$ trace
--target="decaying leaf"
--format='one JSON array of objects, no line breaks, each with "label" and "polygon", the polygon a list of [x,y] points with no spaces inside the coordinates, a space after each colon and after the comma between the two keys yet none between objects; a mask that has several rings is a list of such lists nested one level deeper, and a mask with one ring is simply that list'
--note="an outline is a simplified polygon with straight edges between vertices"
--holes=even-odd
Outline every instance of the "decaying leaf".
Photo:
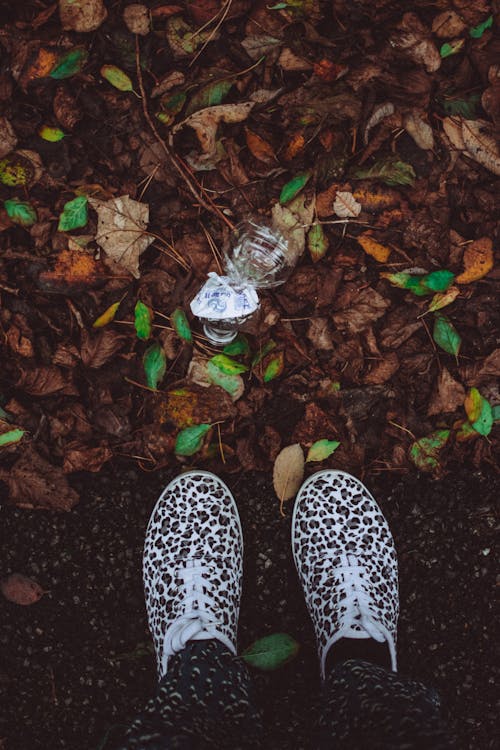
[{"label": "decaying leaf", "polygon": [[144,5],[138,3],[134,3],[126,6],[123,12],[123,19],[128,29],[132,33],[145,36],[149,33],[151,25],[149,9]]},{"label": "decaying leaf", "polygon": [[465,390],[461,383],[455,380],[444,366],[439,375],[437,385],[437,389],[429,405],[427,414],[430,416],[442,413],[453,412],[463,404],[465,395]]},{"label": "decaying leaf", "polygon": [[216,139],[217,129],[220,122],[233,123],[244,121],[248,116],[255,104],[251,101],[234,104],[226,104],[213,106],[196,112],[180,123],[173,130],[174,133],[186,126],[191,127],[196,133],[201,146],[202,150],[207,157],[213,157],[216,153]]},{"label": "decaying leaf", "polygon": [[437,49],[433,42],[427,29],[414,12],[406,12],[398,26],[398,32],[394,33],[391,39],[391,45],[395,48],[400,50],[407,56],[417,63],[425,66],[427,72],[432,73],[439,69],[441,62],[441,58]]},{"label": "decaying leaf", "polygon": [[153,242],[154,238],[147,233],[147,227],[149,219],[149,205],[131,199],[128,194],[105,202],[90,198],[90,203],[96,208],[98,215],[98,224],[96,240],[109,258],[118,263],[134,276],[139,279],[139,258],[146,248]]},{"label": "decaying leaf", "polygon": [[339,441],[334,441],[326,439],[322,439],[313,443],[313,444],[309,449],[307,455],[306,462],[317,461],[322,461],[327,458],[339,447],[340,443]]},{"label": "decaying leaf", "polygon": [[107,16],[107,11],[105,6],[103,0],[59,0],[59,10],[61,22],[63,29],[79,32],[88,32],[95,31],[103,23]]},{"label": "decaying leaf", "polygon": [[348,331],[352,333],[358,333],[383,316],[390,303],[375,290],[371,287],[364,288],[360,290],[353,284],[345,285],[344,289],[335,302],[335,306],[338,310],[332,315],[335,325],[341,330]]},{"label": "decaying leaf", "polygon": [[465,410],[470,423],[474,430],[483,436],[487,436],[491,431],[493,424],[493,415],[492,408],[488,400],[484,398],[477,388],[472,387],[467,394],[464,403]]},{"label": "decaying leaf", "polygon": [[406,130],[420,148],[424,150],[432,150],[434,147],[434,138],[431,126],[423,119],[418,111],[413,111],[406,114],[403,119],[403,124]]},{"label": "decaying leaf", "polygon": [[38,285],[45,290],[66,294],[101,285],[105,276],[105,268],[102,263],[96,262],[90,254],[84,250],[67,249],[60,252],[52,269],[40,272],[38,279]]},{"label": "decaying leaf", "polygon": [[274,463],[273,472],[273,483],[276,494],[280,501],[280,512],[282,513],[283,503],[295,496],[302,483],[304,472],[304,455],[301,446],[297,443],[283,448],[278,455]]},{"label": "decaying leaf", "polygon": [[4,597],[9,601],[19,605],[28,606],[39,601],[45,592],[39,584],[31,578],[19,573],[13,573],[0,580],[0,589]]},{"label": "decaying leaf", "polygon": [[86,471],[95,473],[100,471],[103,465],[113,457],[113,452],[108,446],[104,445],[96,447],[89,447],[72,444],[65,452],[63,466],[63,472],[68,473]]},{"label": "decaying leaf", "polygon": [[333,210],[336,215],[341,218],[355,218],[361,213],[361,204],[357,202],[352,193],[347,191],[337,191],[333,206]]},{"label": "decaying leaf", "polygon": [[410,450],[410,456],[414,464],[421,470],[427,472],[436,471],[439,467],[439,456],[440,452],[447,442],[450,434],[450,430],[446,429],[444,430],[437,430],[428,436],[421,438],[413,443]]},{"label": "decaying leaf", "polygon": [[1,116],[0,119],[0,159],[13,151],[17,144],[17,137],[12,126],[10,121],[5,117]]},{"label": "decaying leaf", "polygon": [[112,359],[123,346],[127,338],[115,330],[109,329],[93,332],[82,329],[81,355],[82,361],[86,367],[97,369],[101,367]]},{"label": "decaying leaf", "polygon": [[374,258],[381,263],[387,263],[391,252],[390,248],[378,242],[368,233],[364,233],[356,238],[358,242],[366,253]]},{"label": "decaying leaf", "polygon": [[463,257],[464,271],[460,275],[456,277],[456,282],[460,284],[466,284],[478,280],[490,272],[494,265],[494,258],[493,247],[491,239],[487,237],[483,237],[467,245]]},{"label": "decaying leaf", "polygon": [[8,472],[0,468],[0,477],[9,487],[9,501],[16,506],[23,508],[48,509],[63,511],[71,510],[79,501],[79,497],[76,491],[71,488],[62,469],[51,464],[45,459],[32,447],[28,447]]},{"label": "decaying leaf", "polygon": [[247,145],[254,157],[266,164],[271,164],[276,162],[276,157],[274,153],[274,150],[271,145],[257,134],[252,131],[248,128],[245,128],[245,136]]},{"label": "decaying leaf", "polygon": [[453,147],[467,155],[496,175],[500,175],[500,149],[492,131],[491,123],[480,119],[476,120],[467,119],[458,115],[452,118],[443,118],[443,128]]}]

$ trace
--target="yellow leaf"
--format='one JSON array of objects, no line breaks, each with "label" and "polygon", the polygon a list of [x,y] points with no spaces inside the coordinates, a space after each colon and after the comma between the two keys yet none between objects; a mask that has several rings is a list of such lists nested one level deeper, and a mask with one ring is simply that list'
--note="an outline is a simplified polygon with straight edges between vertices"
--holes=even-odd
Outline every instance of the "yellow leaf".
[{"label": "yellow leaf", "polygon": [[451,286],[447,291],[443,293],[439,293],[435,294],[428,308],[428,312],[434,312],[443,308],[452,303],[456,298],[459,295],[460,291],[456,286]]},{"label": "yellow leaf", "polygon": [[94,322],[92,327],[97,328],[103,327],[109,323],[113,321],[119,306],[122,300],[120,300],[110,305]]},{"label": "yellow leaf", "polygon": [[464,253],[463,261],[464,265],[464,272],[456,277],[456,282],[462,284],[473,282],[481,278],[491,271],[494,266],[492,240],[484,236],[468,245]]},{"label": "yellow leaf", "polygon": [[464,404],[465,409],[468,419],[472,423],[478,420],[481,412],[482,402],[482,397],[480,393],[474,386],[470,390],[465,399]]},{"label": "yellow leaf", "polygon": [[381,263],[387,263],[391,250],[389,248],[373,239],[367,232],[357,237],[358,242],[366,253],[374,258]]},{"label": "yellow leaf", "polygon": [[305,139],[303,133],[299,132],[293,136],[291,140],[288,144],[285,151],[284,156],[285,160],[289,161],[293,159],[303,148],[305,144]]}]

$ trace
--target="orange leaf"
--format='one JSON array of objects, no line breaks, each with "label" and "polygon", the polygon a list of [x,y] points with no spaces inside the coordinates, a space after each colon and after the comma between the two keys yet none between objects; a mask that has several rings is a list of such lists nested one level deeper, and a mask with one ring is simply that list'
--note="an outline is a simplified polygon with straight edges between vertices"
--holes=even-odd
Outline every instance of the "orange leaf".
[{"label": "orange leaf", "polygon": [[61,251],[52,270],[43,271],[39,274],[38,281],[41,288],[45,290],[63,293],[75,292],[87,288],[102,284],[106,277],[104,266],[100,263],[95,261],[92,256],[84,251],[66,249]]},{"label": "orange leaf", "polygon": [[400,205],[401,199],[397,191],[390,188],[379,187],[369,190],[363,188],[353,191],[354,198],[362,205],[363,209],[372,212],[376,212],[394,208]]},{"label": "orange leaf", "polygon": [[391,250],[389,248],[373,239],[367,232],[357,237],[358,242],[366,253],[374,258],[381,263],[387,263]]},{"label": "orange leaf", "polygon": [[292,160],[303,148],[305,144],[305,139],[303,133],[299,132],[294,135],[291,140],[288,144],[285,150],[284,155],[285,160]]},{"label": "orange leaf", "polygon": [[276,160],[275,154],[273,149],[269,143],[248,128],[245,128],[246,142],[250,151],[255,158],[267,164]]},{"label": "orange leaf", "polygon": [[42,47],[36,52],[36,57],[29,62],[22,73],[20,83],[23,88],[32,81],[37,79],[47,77],[56,64],[58,57],[56,50]]},{"label": "orange leaf", "polygon": [[492,269],[494,264],[492,242],[490,238],[484,237],[475,241],[468,245],[464,253],[463,261],[464,265],[464,272],[456,277],[456,282],[460,284],[466,284],[477,280],[489,273]]},{"label": "orange leaf", "polygon": [[330,83],[338,79],[341,75],[347,71],[346,66],[336,64],[324,58],[314,65],[314,74],[323,81]]}]

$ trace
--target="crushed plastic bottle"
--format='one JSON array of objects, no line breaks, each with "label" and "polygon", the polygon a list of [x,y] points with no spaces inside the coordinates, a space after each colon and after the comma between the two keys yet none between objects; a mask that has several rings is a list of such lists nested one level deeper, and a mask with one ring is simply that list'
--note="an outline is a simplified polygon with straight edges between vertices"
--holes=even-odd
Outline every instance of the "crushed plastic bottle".
[{"label": "crushed plastic bottle", "polygon": [[270,225],[260,221],[248,220],[237,227],[233,246],[230,253],[225,254],[225,275],[221,276],[211,272],[208,279],[191,303],[191,310],[202,322],[205,335],[213,345],[223,346],[231,342],[236,336],[241,326],[250,319],[260,306],[257,289],[274,287],[283,283],[293,269],[293,263],[289,262],[288,243],[285,237]]}]

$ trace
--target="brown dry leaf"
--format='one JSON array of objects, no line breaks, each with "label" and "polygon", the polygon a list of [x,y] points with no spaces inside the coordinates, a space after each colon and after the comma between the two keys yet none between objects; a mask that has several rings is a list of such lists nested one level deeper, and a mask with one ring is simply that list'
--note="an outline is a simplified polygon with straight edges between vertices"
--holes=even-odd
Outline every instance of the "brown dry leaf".
[{"label": "brown dry leaf", "polygon": [[51,441],[55,441],[59,438],[64,438],[70,435],[74,438],[89,438],[92,434],[92,427],[89,417],[80,403],[74,403],[64,407],[48,417]]},{"label": "brown dry leaf", "polygon": [[75,99],[65,86],[60,86],[56,92],[53,103],[53,110],[56,118],[63,128],[69,130],[73,129],[83,116]]},{"label": "brown dry leaf", "polygon": [[52,357],[52,364],[60,366],[70,368],[74,367],[80,360],[80,355],[76,346],[70,343],[59,343]]},{"label": "brown dry leaf", "polygon": [[285,447],[282,449],[276,458],[273,469],[273,484],[276,494],[280,501],[280,511],[282,514],[282,507],[284,502],[294,497],[301,486],[304,474],[304,455],[301,447],[299,443]]},{"label": "brown dry leaf", "polygon": [[371,287],[359,290],[357,284],[346,284],[343,290],[335,302],[336,311],[332,316],[334,323],[340,330],[352,333],[358,333],[362,331],[375,321],[384,315],[390,303]]},{"label": "brown dry leaf", "polygon": [[400,364],[396,352],[390,352],[384,356],[382,360],[375,362],[372,366],[369,373],[364,378],[364,382],[368,385],[380,385],[388,381],[395,373],[399,368]]},{"label": "brown dry leaf", "polygon": [[0,477],[8,486],[10,493],[9,501],[16,506],[23,508],[48,509],[62,511],[69,511],[78,503],[79,497],[76,491],[70,487],[62,469],[51,464],[39,455],[35,449],[30,447],[26,449],[24,453],[12,467],[10,471],[0,470]]},{"label": "brown dry leaf", "polygon": [[320,437],[337,437],[337,431],[334,424],[326,412],[315,403],[313,402],[307,404],[303,418],[299,421],[294,430],[291,439],[300,444],[303,444],[309,447]]},{"label": "brown dry leaf", "polygon": [[13,573],[0,580],[0,589],[4,597],[9,601],[19,605],[27,606],[35,603],[39,601],[45,592],[37,582],[28,577],[18,573]]},{"label": "brown dry leaf", "polygon": [[95,261],[91,255],[84,250],[66,249],[60,252],[52,270],[40,272],[38,276],[38,285],[42,290],[67,294],[74,293],[101,285],[107,279],[104,275],[105,267],[99,262]]},{"label": "brown dry leaf", "polygon": [[95,31],[103,23],[107,16],[107,11],[105,6],[103,0],[59,0],[59,11],[62,26],[64,30],[70,30],[78,32],[86,32]]},{"label": "brown dry leaf", "polygon": [[250,151],[255,158],[266,164],[270,164],[276,162],[276,157],[273,149],[271,145],[257,134],[252,131],[248,128],[245,128],[246,143]]},{"label": "brown dry leaf", "polygon": [[403,119],[403,126],[411,137],[412,137],[418,147],[424,150],[432,150],[434,147],[434,138],[432,129],[430,125],[422,119],[421,115],[418,110],[414,110],[406,114]]},{"label": "brown dry leaf", "polygon": [[375,213],[384,211],[398,207],[401,203],[401,195],[395,190],[387,187],[377,186],[363,186],[357,188],[353,193],[355,200],[361,204],[363,210]]},{"label": "brown dry leaf", "polygon": [[90,203],[97,210],[98,222],[96,241],[105,252],[107,256],[131,273],[135,278],[139,278],[139,258],[144,251],[155,239],[146,232],[149,219],[149,205],[132,199],[126,195],[104,202],[90,198]]},{"label": "brown dry leaf", "polygon": [[468,386],[476,386],[480,385],[487,379],[500,377],[500,348],[497,348],[480,363],[478,363],[468,370],[466,380]]},{"label": "brown dry leaf", "polygon": [[208,156],[213,157],[216,153],[216,138],[217,128],[220,122],[231,123],[235,123],[243,121],[247,118],[255,103],[250,101],[241,103],[220,105],[209,107],[194,113],[185,120],[177,125],[173,130],[174,133],[179,131],[182,127],[187,126],[195,130],[203,152]]},{"label": "brown dry leaf", "polygon": [[390,248],[378,242],[367,232],[361,235],[356,238],[358,242],[366,253],[374,258],[381,263],[387,263],[391,252]]},{"label": "brown dry leaf", "polygon": [[165,394],[158,394],[154,407],[155,420],[161,424],[171,423],[179,429],[198,424],[210,423],[231,418],[235,416],[235,408],[228,393],[215,386],[208,388],[194,385],[178,388],[169,391]]},{"label": "brown dry leaf", "polygon": [[286,71],[291,71],[298,72],[311,70],[313,67],[312,63],[298,56],[290,49],[285,47],[280,54],[278,60],[278,64]]},{"label": "brown dry leaf", "polygon": [[328,318],[313,318],[310,323],[307,333],[307,337],[311,342],[315,349],[322,351],[331,351],[334,347],[330,325]]},{"label": "brown dry leaf", "polygon": [[112,450],[105,445],[93,448],[83,445],[72,443],[65,450],[63,465],[63,472],[68,473],[79,471],[98,472],[106,462],[112,458],[113,454]]},{"label": "brown dry leaf", "polygon": [[13,351],[23,357],[27,358],[31,358],[35,356],[33,345],[31,340],[33,335],[29,327],[25,326],[11,325],[7,332],[6,338],[6,342]]},{"label": "brown dry leaf", "polygon": [[24,90],[31,81],[48,76],[51,71],[54,67],[58,59],[58,54],[56,48],[41,47],[31,54],[23,68],[19,81],[20,85]]},{"label": "brown dry leaf", "polygon": [[96,332],[90,332],[82,328],[81,335],[81,347],[80,354],[84,365],[93,369],[97,369],[101,367],[111,359],[122,347],[127,338],[113,329],[106,329]]},{"label": "brown dry leaf", "polygon": [[158,82],[153,88],[151,92],[151,97],[155,98],[166,93],[176,86],[182,86],[185,82],[185,74],[180,71],[171,71]]},{"label": "brown dry leaf", "polygon": [[263,56],[271,52],[276,46],[281,44],[281,41],[275,37],[267,34],[260,34],[258,35],[248,35],[241,43],[241,45],[252,60],[258,60]]},{"label": "brown dry leaf", "polygon": [[29,394],[35,396],[51,396],[57,393],[67,395],[75,395],[79,394],[72,382],[72,374],[69,372],[63,372],[58,367],[51,365],[40,365],[36,367],[23,369],[17,382],[16,387]]},{"label": "brown dry leaf", "polygon": [[500,151],[499,146],[492,132],[492,128],[491,124],[483,120],[468,120],[462,119],[462,136],[467,152],[473,159],[496,175],[500,177]]},{"label": "brown dry leaf", "polygon": [[445,39],[451,39],[458,36],[467,28],[466,24],[456,11],[452,10],[448,10],[439,14],[433,19],[432,26],[432,31],[438,38]]},{"label": "brown dry leaf", "polygon": [[466,284],[478,280],[490,272],[494,265],[494,258],[492,240],[486,236],[473,242],[466,247],[463,258],[464,270],[455,280],[458,284]]},{"label": "brown dry leaf", "polygon": [[442,120],[443,129],[451,144],[454,148],[464,152],[466,148],[462,134],[462,125],[461,118],[456,117],[447,117]]},{"label": "brown dry leaf", "polygon": [[17,146],[17,137],[11,124],[7,118],[2,116],[0,119],[0,158],[2,158],[11,152]]},{"label": "brown dry leaf", "polygon": [[368,144],[370,131],[386,118],[389,117],[395,113],[395,108],[393,102],[385,102],[385,103],[377,105],[367,122],[364,129],[363,139],[365,144]]},{"label": "brown dry leaf", "polygon": [[337,192],[340,186],[338,183],[333,183],[324,191],[316,195],[316,210],[319,218],[325,218],[334,214],[334,203]]},{"label": "brown dry leaf", "polygon": [[294,134],[291,139],[288,143],[285,150],[283,155],[285,160],[288,161],[292,160],[304,147],[305,141],[304,130]]},{"label": "brown dry leaf", "polygon": [[437,383],[437,390],[434,394],[430,402],[427,413],[430,416],[441,413],[452,412],[463,405],[465,397],[465,390],[461,383],[460,383],[453,378],[447,369],[444,366],[439,375]]},{"label": "brown dry leaf", "polygon": [[333,210],[336,215],[341,218],[355,218],[361,213],[361,204],[357,202],[352,193],[348,191],[337,191],[333,206]]},{"label": "brown dry leaf", "polygon": [[429,32],[414,12],[408,12],[404,14],[402,21],[398,25],[398,31],[392,35],[390,42],[393,47],[400,50],[407,56],[416,63],[424,65],[428,73],[432,73],[439,69],[441,62],[440,54],[431,38]]},{"label": "brown dry leaf", "polygon": [[126,6],[123,12],[123,17],[125,24],[130,32],[144,36],[148,34],[150,30],[150,16],[148,8],[144,5],[135,3]]}]

